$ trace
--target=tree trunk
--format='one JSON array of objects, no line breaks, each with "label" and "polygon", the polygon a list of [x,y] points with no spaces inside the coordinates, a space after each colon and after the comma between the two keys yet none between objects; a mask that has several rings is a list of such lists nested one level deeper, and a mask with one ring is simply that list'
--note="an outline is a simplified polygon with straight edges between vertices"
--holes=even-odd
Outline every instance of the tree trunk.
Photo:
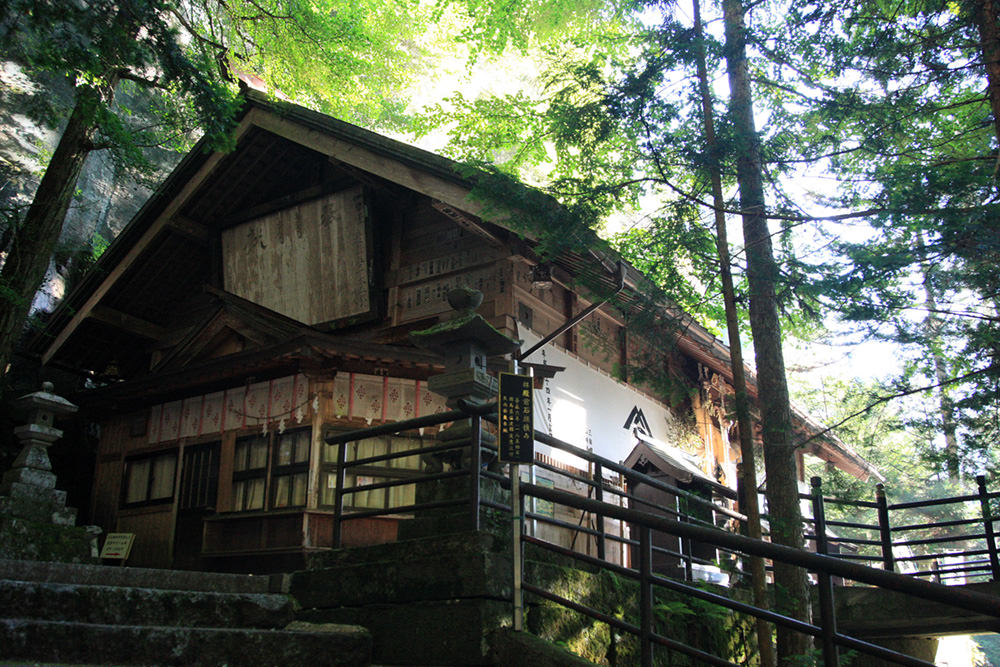
[{"label": "tree trunk", "polygon": [[[803,546],[802,520],[799,501],[798,478],[789,399],[786,381],[775,285],[778,275],[766,216],[759,142],[754,125],[751,88],[746,56],[744,10],[741,0],[724,0],[725,52],[730,89],[730,111],[737,147],[737,173],[748,267],[748,280],[750,296],[749,313],[756,360],[758,396],[762,419],[766,484],[771,540],[797,549]],[[799,568],[775,562],[776,607],[778,611],[802,620],[808,620],[810,615],[806,573]],[[778,626],[777,649],[779,665],[799,664],[794,657],[807,655],[811,648],[810,638]]]},{"label": "tree trunk", "polygon": [[922,231],[918,231],[916,240],[922,274],[925,299],[928,315],[924,322],[924,327],[927,338],[927,347],[933,360],[935,381],[939,384],[936,390],[938,395],[942,429],[945,441],[945,465],[950,481],[957,482],[960,478],[960,466],[957,427],[954,416],[954,408],[946,384],[948,377],[946,362],[941,350],[941,334],[942,322],[937,313],[936,289],[933,283],[932,276],[933,267],[927,262],[926,247]]},{"label": "tree trunk", "polygon": [[9,251],[0,274],[0,377],[6,375],[15,346],[21,334],[34,297],[44,278],[57,242],[85,160],[92,148],[92,140],[97,128],[97,118],[101,106],[109,104],[113,97],[116,78],[99,87],[77,86],[74,106],[64,131],[43,176],[27,213],[14,232]]},{"label": "tree trunk", "polygon": [[[753,539],[762,540],[762,534],[757,489],[757,480],[753,442],[753,428],[748,399],[739,329],[739,315],[737,310],[728,243],[721,177],[717,156],[718,150],[714,127],[714,116],[709,88],[699,0],[694,0],[693,7],[699,93],[701,99],[715,220],[717,253],[720,261],[720,273],[728,334],[736,416],[742,462],[740,474],[745,496],[740,510],[747,515],[746,534]],[[766,585],[766,574],[763,558],[753,557],[750,561],[754,605],[763,608],[769,607]],[[761,667],[772,667],[776,664],[770,626],[766,621],[757,618],[756,631]]]},{"label": "tree trunk", "polygon": [[992,112],[995,135],[1000,145],[1000,17],[994,0],[974,0],[973,5],[973,20],[979,33],[980,41],[980,48],[987,81],[987,94]]}]

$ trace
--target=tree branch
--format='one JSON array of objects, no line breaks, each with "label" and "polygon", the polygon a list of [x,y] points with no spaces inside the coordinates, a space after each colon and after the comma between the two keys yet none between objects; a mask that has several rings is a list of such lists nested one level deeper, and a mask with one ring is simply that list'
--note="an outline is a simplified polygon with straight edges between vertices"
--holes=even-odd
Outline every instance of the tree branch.
[{"label": "tree branch", "polygon": [[863,408],[852,413],[831,426],[827,427],[796,444],[797,449],[812,441],[822,437],[854,418],[863,414],[877,406],[888,402],[892,400],[950,385],[959,383],[974,377],[996,369],[996,365],[991,364],[985,368],[972,371],[963,375],[925,386],[910,389],[886,396],[880,397]]},{"label": "tree branch", "polygon": [[143,77],[128,70],[123,69],[117,72],[120,79],[132,81],[148,88],[166,89],[164,82],[158,79],[150,79]]}]

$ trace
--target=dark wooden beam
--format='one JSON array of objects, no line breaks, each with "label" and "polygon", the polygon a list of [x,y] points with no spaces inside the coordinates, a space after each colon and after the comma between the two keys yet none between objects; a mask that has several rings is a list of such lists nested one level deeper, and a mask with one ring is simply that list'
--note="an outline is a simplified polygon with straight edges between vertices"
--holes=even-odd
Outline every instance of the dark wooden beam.
[{"label": "dark wooden beam", "polygon": [[209,244],[212,232],[208,227],[185,216],[177,215],[170,219],[167,223],[166,228],[192,240],[205,245]]},{"label": "dark wooden beam", "polygon": [[159,340],[166,336],[167,332],[164,327],[135,316],[99,304],[90,311],[89,316],[94,319],[103,323],[136,335],[152,340]]}]

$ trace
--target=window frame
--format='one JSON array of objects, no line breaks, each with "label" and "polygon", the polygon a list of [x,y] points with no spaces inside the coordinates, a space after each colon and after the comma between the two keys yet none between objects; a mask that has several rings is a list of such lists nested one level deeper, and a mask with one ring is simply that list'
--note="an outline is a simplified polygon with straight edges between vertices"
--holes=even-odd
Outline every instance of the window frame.
[{"label": "window frame", "polygon": [[[360,441],[351,441],[334,446],[322,445],[318,462],[319,484],[318,507],[325,509],[333,509],[336,505],[336,486],[329,488],[329,478],[338,478],[338,464],[335,456],[331,461],[325,458],[328,447],[354,447],[353,454],[349,448],[345,461],[349,462],[357,458],[368,458],[357,456],[357,448]],[[345,474],[345,487],[358,486],[357,477],[372,478],[372,484],[405,479],[416,479],[422,476],[423,465],[418,458],[417,468],[372,464],[355,468]],[[374,491],[381,494],[383,500],[379,506],[350,504],[351,497],[345,498],[344,511],[361,511],[373,509],[391,510],[393,506],[391,495],[392,488],[385,488]],[[417,449],[427,446],[427,437],[395,434],[375,437],[383,441],[387,453],[392,451],[396,440],[406,440],[418,442]],[[328,489],[333,497],[332,502],[324,502],[324,494]],[[406,461],[405,457],[382,463]],[[394,489],[405,489],[405,485]],[[350,494],[356,498],[358,494]]]},{"label": "window frame", "polygon": [[[119,505],[123,509],[128,509],[172,504],[176,498],[179,448],[170,449],[131,455],[124,458],[122,473],[120,499]],[[151,498],[154,488],[158,481],[154,473],[156,469],[156,461],[172,458],[173,462],[169,485],[169,495]],[[147,461],[149,465],[142,499],[130,501],[131,472],[136,464]]]},{"label": "window frame", "polygon": [[[264,511],[268,509],[268,499],[270,464],[271,438],[270,434],[253,433],[235,438],[233,447],[232,498],[232,512],[243,512]],[[263,441],[265,450],[263,458],[263,467],[249,468],[253,457],[253,447],[247,445],[243,469],[238,468],[239,449],[243,443],[251,444]],[[263,479],[263,487],[261,495],[261,507],[247,507],[246,502],[249,497],[245,490],[250,487],[247,482],[259,479]],[[242,494],[242,506],[237,506],[237,500],[240,496],[235,489],[239,483],[244,483],[244,490]]]},{"label": "window frame", "polygon": [[[289,429],[281,433],[274,433],[271,438],[271,466],[268,476],[269,509],[276,510],[294,509],[307,507],[309,502],[308,493],[309,473],[312,456],[312,429],[310,425],[303,428]],[[292,439],[306,433],[305,460],[295,460],[298,449],[293,443],[292,456],[292,462],[284,464],[279,463],[279,457],[281,453],[281,440],[285,438]],[[293,504],[295,485],[295,478],[302,476],[305,489],[302,504]],[[279,478],[288,477],[286,504],[278,505]]]}]

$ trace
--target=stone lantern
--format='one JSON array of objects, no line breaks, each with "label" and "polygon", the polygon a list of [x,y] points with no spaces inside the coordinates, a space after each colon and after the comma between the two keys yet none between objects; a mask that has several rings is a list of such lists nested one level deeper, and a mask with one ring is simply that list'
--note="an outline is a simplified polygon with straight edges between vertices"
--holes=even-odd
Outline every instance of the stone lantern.
[{"label": "stone lantern", "polygon": [[[486,357],[511,353],[519,348],[519,342],[501,333],[474,311],[483,301],[482,292],[464,287],[451,290],[447,296],[448,302],[456,312],[453,317],[428,329],[411,333],[411,340],[417,345],[441,355],[444,361],[445,372],[428,379],[427,388],[444,397],[448,407],[458,408],[460,398],[470,403],[484,403],[497,398],[498,380],[487,372]],[[442,433],[441,439],[451,439],[467,435],[468,420],[462,420]]]},{"label": "stone lantern", "polygon": [[[447,298],[455,313],[452,318],[439,323],[428,329],[410,333],[411,340],[418,346],[439,354],[444,362],[445,372],[428,378],[427,388],[444,397],[448,407],[458,408],[462,400],[472,404],[486,403],[495,399],[498,392],[498,380],[487,372],[486,357],[511,353],[519,347],[519,342],[501,333],[474,311],[482,303],[482,293],[467,287],[450,291]],[[447,451],[423,457],[423,462],[429,472],[471,468],[472,419],[464,417],[438,433],[437,440],[455,447]],[[436,534],[463,526],[471,527],[469,511],[445,507],[425,512],[419,517],[400,525],[400,539]],[[452,478],[417,485],[417,503],[453,500],[468,493],[468,484],[464,479]],[[495,481],[477,476],[479,483],[479,497],[504,503],[503,491]],[[479,446],[495,444],[496,436],[484,429],[479,432]],[[474,523],[477,529],[487,508],[479,508],[480,516]]]},{"label": "stone lantern", "polygon": [[74,561],[91,560],[96,557],[96,536],[101,532],[96,527],[76,527],[77,510],[66,506],[66,491],[56,490],[56,480],[47,451],[48,447],[64,434],[54,426],[55,418],[77,412],[77,406],[53,393],[53,384],[45,382],[41,391],[30,393],[16,400],[14,406],[28,413],[28,422],[14,429],[15,435],[22,444],[22,448],[11,469],[6,472],[0,481],[0,557]]},{"label": "stone lantern", "polygon": [[[0,495],[12,497],[28,492],[34,496],[51,494],[44,493],[42,489],[55,490],[56,477],[51,471],[51,464],[47,451],[48,447],[63,435],[63,431],[54,427],[55,417],[77,412],[77,406],[53,393],[53,384],[45,382],[41,391],[30,393],[15,400],[15,408],[28,413],[28,422],[14,429],[15,435],[22,444],[22,448],[11,469],[5,473],[0,484]],[[75,513],[68,522],[71,526],[75,521]],[[58,524],[64,521],[52,519]]]}]

